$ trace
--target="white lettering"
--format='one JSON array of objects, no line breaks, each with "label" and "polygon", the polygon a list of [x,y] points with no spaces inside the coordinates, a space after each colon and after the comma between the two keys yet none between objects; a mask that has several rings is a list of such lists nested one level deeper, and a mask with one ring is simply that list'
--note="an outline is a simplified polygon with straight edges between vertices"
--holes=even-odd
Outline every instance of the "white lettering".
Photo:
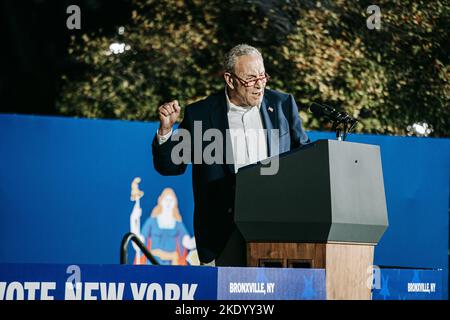
[{"label": "white lettering", "polygon": [[[152,284],[148,285],[146,297],[146,300],[163,300],[163,291],[160,285],[156,283],[150,283]],[[155,299],[152,298],[155,297]]]},{"label": "white lettering", "polygon": [[97,300],[97,296],[93,295],[92,291],[100,289],[99,288],[99,283],[97,282],[86,282],[84,285],[84,300]]},{"label": "white lettering", "polygon": [[25,282],[24,286],[25,290],[28,290],[28,300],[35,300],[36,298],[36,291],[39,290],[40,284],[39,282]]},{"label": "white lettering", "polygon": [[82,284],[81,282],[77,282],[75,286],[76,288],[75,290],[74,286],[72,282],[66,282],[65,285],[65,300],[81,300],[82,298]]},{"label": "white lettering", "polygon": [[131,283],[131,288],[134,301],[135,300],[143,300],[148,284],[144,283],[142,283],[139,285],[139,289],[138,290],[137,283]]},{"label": "white lettering", "polygon": [[49,294],[50,289],[51,290],[55,290],[56,288],[56,283],[54,282],[42,282],[41,285],[41,292],[40,299],[43,300],[54,300],[54,296]]},{"label": "white lettering", "polygon": [[[8,285],[6,293],[6,300],[19,300],[24,300],[24,292],[22,284],[19,282],[13,282]],[[16,298],[14,299],[14,295]]]},{"label": "white lettering", "polygon": [[101,297],[102,300],[122,300],[123,296],[124,288],[125,283],[118,283],[117,290],[116,289],[116,283],[100,283],[100,287]]},{"label": "white lettering", "polygon": [[165,284],[165,295],[164,299],[167,300],[179,300],[180,298],[180,289],[178,285],[172,283],[169,283]]},{"label": "white lettering", "polygon": [[194,300],[194,295],[196,290],[198,286],[198,284],[190,284],[192,285],[186,284],[182,284],[182,300]]}]

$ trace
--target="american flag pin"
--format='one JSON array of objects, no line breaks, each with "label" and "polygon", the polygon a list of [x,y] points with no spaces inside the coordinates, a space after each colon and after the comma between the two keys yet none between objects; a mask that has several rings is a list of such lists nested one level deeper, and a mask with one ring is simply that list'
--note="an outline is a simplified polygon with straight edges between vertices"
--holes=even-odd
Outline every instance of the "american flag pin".
[{"label": "american flag pin", "polygon": [[271,107],[268,107],[268,109],[271,113],[272,112],[275,110]]}]

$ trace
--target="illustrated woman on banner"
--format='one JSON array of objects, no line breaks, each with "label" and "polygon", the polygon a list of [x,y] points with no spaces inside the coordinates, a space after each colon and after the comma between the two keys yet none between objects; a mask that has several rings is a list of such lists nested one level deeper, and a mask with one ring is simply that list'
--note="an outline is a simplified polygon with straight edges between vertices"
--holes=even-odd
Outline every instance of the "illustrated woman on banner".
[{"label": "illustrated woman on banner", "polygon": [[[190,237],[183,223],[178,208],[178,202],[174,190],[166,187],[158,198],[158,205],[153,209],[149,218],[145,221],[140,233],[140,239],[144,238],[144,243],[152,254],[157,259],[160,264],[169,265],[184,265],[188,264],[195,265],[199,264],[195,248],[195,239]],[[135,258],[137,264],[147,264],[145,256],[141,254]]]}]

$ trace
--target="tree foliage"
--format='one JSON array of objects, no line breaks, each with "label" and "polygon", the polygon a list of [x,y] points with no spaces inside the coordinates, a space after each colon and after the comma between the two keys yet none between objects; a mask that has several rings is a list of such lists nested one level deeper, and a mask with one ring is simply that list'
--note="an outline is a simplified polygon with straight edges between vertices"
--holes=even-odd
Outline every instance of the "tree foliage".
[{"label": "tree foliage", "polygon": [[[449,9],[443,1],[382,0],[377,3],[381,10],[381,30],[370,30],[366,24],[370,2],[345,0],[333,1],[265,1],[241,0],[223,1],[217,0],[203,1],[147,0],[134,2],[134,9],[123,34],[106,35],[99,32],[74,38],[70,47],[71,57],[84,67],[81,76],[66,75],[65,84],[58,103],[59,111],[64,114],[86,117],[146,120],[157,119],[157,107],[163,102],[177,98],[183,106],[223,88],[221,61],[226,51],[238,43],[247,43],[258,47],[264,56],[266,68],[271,76],[269,87],[294,94],[301,108],[300,113],[306,129],[325,130],[329,128],[327,123],[312,116],[307,109],[311,102],[327,103],[360,119],[357,132],[407,135],[409,126],[415,123],[428,123],[434,136],[448,136],[450,116],[448,74],[448,27]],[[111,43],[123,44],[121,53],[115,54],[110,51]]]}]

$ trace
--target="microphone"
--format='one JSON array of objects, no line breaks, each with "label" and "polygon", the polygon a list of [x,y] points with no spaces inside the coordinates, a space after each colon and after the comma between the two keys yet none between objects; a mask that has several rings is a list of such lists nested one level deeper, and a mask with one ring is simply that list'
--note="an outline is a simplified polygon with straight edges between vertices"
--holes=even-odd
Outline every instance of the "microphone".
[{"label": "microphone", "polygon": [[333,123],[333,130],[336,130],[336,136],[338,140],[346,140],[347,134],[351,132],[354,128],[356,126],[357,120],[351,117],[345,112],[340,112],[336,111],[333,107],[327,105],[323,105],[313,102],[310,106],[311,112],[317,117],[324,117]]},{"label": "microphone", "polygon": [[336,111],[333,107],[326,105],[322,105],[314,102],[310,105],[310,109],[313,114],[318,117],[322,117],[322,116],[334,122],[339,123],[346,123],[352,125],[357,121],[349,116],[348,114],[344,112],[340,112]]},{"label": "microphone", "polygon": [[340,117],[341,119],[341,114],[335,110],[335,109],[330,106],[326,105],[322,105],[313,102],[310,106],[310,109],[313,114],[318,117],[322,117],[323,116],[333,121],[339,120]]}]

